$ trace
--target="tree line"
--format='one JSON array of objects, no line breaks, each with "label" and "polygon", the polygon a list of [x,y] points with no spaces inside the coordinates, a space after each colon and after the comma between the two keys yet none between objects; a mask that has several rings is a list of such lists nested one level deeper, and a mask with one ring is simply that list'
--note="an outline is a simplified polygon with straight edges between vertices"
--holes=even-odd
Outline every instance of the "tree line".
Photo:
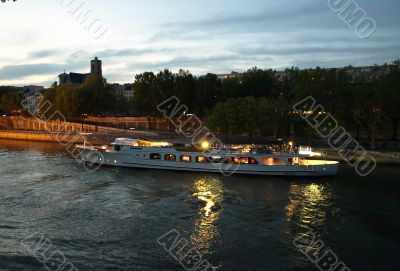
[{"label": "tree line", "polygon": [[231,98],[246,97],[250,96],[257,98],[262,97],[277,96],[279,93],[279,82],[275,80],[274,71],[254,68],[244,73],[242,78],[233,78],[224,80],[220,80],[217,75],[210,73],[204,76],[197,77],[193,75],[188,71],[181,70],[176,75],[167,69],[156,74],[152,72],[147,72],[136,75],[134,84],[135,94],[133,100],[134,107],[140,114],[148,116],[155,116],[160,115],[156,108],[158,104],[172,96],[178,97],[182,103],[188,107],[192,113],[204,118],[218,103],[226,101]]},{"label": "tree line", "polygon": [[308,96],[314,97],[318,103],[324,106],[326,112],[320,113],[331,114],[346,130],[352,131],[357,140],[362,132],[370,139],[381,133],[382,126],[390,124],[390,139],[397,140],[398,129],[400,120],[400,61],[394,61],[391,65],[377,66],[368,71],[358,73],[351,67],[336,69],[326,69],[318,68],[301,70],[297,68],[288,69],[282,74],[270,69],[266,70],[255,67],[246,71],[242,76],[219,80],[217,75],[213,74],[197,77],[186,71],[181,70],[177,75],[166,69],[158,73],[148,72],[136,75],[134,84],[135,94],[133,101],[135,109],[145,116],[158,116],[157,105],[171,96],[176,96],[189,108],[190,112],[205,120],[211,128],[224,134],[273,135],[277,136],[298,135],[303,136],[313,132],[293,111],[292,106]]},{"label": "tree line", "polygon": [[80,120],[85,115],[91,114],[95,115],[112,114],[120,114],[129,110],[129,102],[122,96],[116,96],[112,85],[107,83],[106,80],[99,76],[89,76],[82,85],[69,84],[57,86],[55,82],[52,87],[44,92],[44,99],[48,101],[52,104],[52,110],[46,113],[48,115],[52,114],[52,111],[58,111],[63,114],[67,120]]},{"label": "tree line", "polygon": [[[83,85],[69,84],[58,86],[56,82],[49,88],[43,91],[43,99],[51,104],[50,109],[45,112],[37,112],[44,113],[43,117],[51,116],[56,111],[62,113],[67,120],[74,121],[79,120],[86,114],[100,115],[105,114],[125,114],[131,107],[131,103],[122,96],[116,96],[112,85],[107,83],[102,77],[91,76],[86,79]],[[0,87],[0,113],[7,114],[17,114],[21,112],[25,115],[30,115],[23,107],[22,102],[25,98],[20,88],[10,87]],[[40,108],[40,100],[38,104]]]},{"label": "tree line", "polygon": [[20,91],[19,93],[19,89],[15,87],[1,86],[0,87],[0,114],[8,114],[14,111],[22,110],[22,106],[21,103],[23,95]]},{"label": "tree line", "polygon": [[[157,73],[147,72],[136,75],[133,87],[135,91],[133,99],[129,102],[122,96],[116,96],[113,87],[100,77],[90,77],[81,85],[54,85],[44,93],[45,98],[52,103],[54,111],[58,110],[69,120],[79,119],[85,114],[120,114],[125,115],[133,108],[137,115],[152,117],[162,116],[156,106],[173,95],[189,108],[189,113],[195,114],[206,122],[209,127],[223,134],[273,135],[277,136],[296,135],[303,136],[312,132],[300,117],[293,113],[292,106],[310,95],[325,108],[324,114],[331,114],[347,130],[353,133],[357,139],[361,134],[373,138],[385,127],[385,133],[390,135],[390,139],[397,140],[400,117],[400,61],[396,61],[389,65],[377,66],[368,71],[357,74],[351,67],[336,69],[305,69],[291,68],[282,73],[269,69],[252,68],[238,76],[221,80],[214,74],[197,77],[187,71],[180,70],[176,75],[167,69]],[[0,113],[6,113],[21,109],[22,94],[10,87],[0,87]]]}]

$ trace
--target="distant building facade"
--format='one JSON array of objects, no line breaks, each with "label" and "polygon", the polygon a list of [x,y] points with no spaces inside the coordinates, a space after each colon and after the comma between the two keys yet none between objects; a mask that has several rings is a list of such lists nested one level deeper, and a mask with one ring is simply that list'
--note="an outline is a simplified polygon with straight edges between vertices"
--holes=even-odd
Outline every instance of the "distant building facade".
[{"label": "distant building facade", "polygon": [[111,85],[113,86],[112,87],[114,91],[115,96],[123,96],[125,85],[120,84],[116,83],[115,83]]},{"label": "distant building facade", "polygon": [[[326,70],[345,70],[348,75],[352,81],[363,80],[370,81],[376,78],[378,78],[388,73],[390,65],[376,65],[372,66],[363,66],[355,67],[351,66],[340,68],[326,68]],[[217,74],[218,79],[222,81],[229,79],[236,78],[242,79],[245,73],[239,73],[234,71],[227,74]],[[281,81],[288,77],[289,73],[287,70],[279,71],[275,70],[274,73],[276,78]],[[313,68],[308,70],[315,70]]]},{"label": "distant building facade", "polygon": [[132,84],[125,84],[125,86],[124,90],[123,95],[127,100],[131,100],[133,98],[134,94],[134,89]]},{"label": "distant building facade", "polygon": [[354,81],[362,80],[369,81],[382,77],[390,71],[390,66],[392,65],[382,65],[384,66],[378,65],[380,66],[376,65],[375,66],[371,66],[351,67],[345,67],[348,76]]},{"label": "distant building facade", "polygon": [[240,73],[232,71],[230,74],[217,74],[218,79],[223,80],[221,81],[228,79],[239,78],[239,79],[243,77],[244,74],[242,73]]},{"label": "distant building facade", "polygon": [[24,86],[22,89],[23,94],[26,98],[27,97],[37,94],[42,91],[44,90],[44,86],[41,86],[31,85],[29,86]]},{"label": "distant building facade", "polygon": [[59,78],[59,85],[74,84],[83,84],[88,77],[93,76],[98,76],[102,77],[102,61],[97,58],[99,57],[95,57],[95,59],[91,60],[90,73],[85,74],[79,73],[75,73],[71,72],[68,74],[64,72],[58,76]]},{"label": "distant building facade", "polygon": [[97,58],[99,57],[95,57],[95,59],[91,60],[91,71],[90,75],[94,76],[98,76],[102,77],[102,61]]},{"label": "distant building facade", "polygon": [[35,115],[38,114],[39,106],[43,100],[44,99],[44,95],[45,88],[42,86],[37,86],[32,85],[28,86],[24,86],[22,89],[22,92],[25,98],[23,104],[24,109],[30,113],[31,115]]},{"label": "distant building facade", "polygon": [[114,83],[116,84],[112,84],[113,89],[116,96],[122,96],[129,100],[134,96],[134,91],[133,84],[122,84]]}]

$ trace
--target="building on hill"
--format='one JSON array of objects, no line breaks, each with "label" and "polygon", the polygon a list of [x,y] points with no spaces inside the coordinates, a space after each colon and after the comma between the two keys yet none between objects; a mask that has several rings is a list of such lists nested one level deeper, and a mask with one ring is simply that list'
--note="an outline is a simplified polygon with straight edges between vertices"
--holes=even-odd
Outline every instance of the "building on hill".
[{"label": "building on hill", "polygon": [[114,83],[116,84],[112,84],[113,89],[116,96],[122,96],[129,100],[134,96],[134,89],[132,84],[122,84]]},{"label": "building on hill", "polygon": [[75,73],[71,72],[68,74],[64,72],[58,76],[59,78],[59,85],[74,84],[83,84],[88,77],[91,76],[98,76],[102,77],[102,61],[97,58],[99,57],[95,57],[95,59],[91,60],[90,65],[90,73],[85,74],[79,73]]},{"label": "building on hill", "polygon": [[28,97],[36,94],[44,90],[44,88],[43,86],[39,86],[31,85],[29,86],[24,86],[22,89],[22,91],[25,97]]},{"label": "building on hill", "polygon": [[243,77],[243,73],[240,73],[233,71],[229,74],[217,74],[218,79],[222,80],[223,81],[227,79],[239,78],[239,79]]},{"label": "building on hill", "polygon": [[83,84],[87,77],[87,74],[73,73],[72,72],[68,74],[64,73],[59,75],[59,85],[72,84]]},{"label": "building on hill", "polygon": [[[390,66],[396,65],[400,65],[400,61],[395,61],[394,64],[386,65],[361,66],[350,66],[338,68],[323,68],[323,70],[345,70],[351,81],[352,82],[360,80],[370,81],[385,75],[390,71]],[[229,79],[235,78],[239,78],[239,79],[243,78],[245,73],[239,73],[234,71],[227,74],[217,74],[218,79],[222,81]],[[274,70],[275,78],[281,81],[288,77],[291,73],[286,70],[280,71]],[[312,71],[317,68],[311,68],[309,69],[298,69],[301,70],[308,70]]]},{"label": "building on hill", "polygon": [[114,83],[113,82],[112,87],[114,91],[115,96],[123,96],[124,89],[124,85],[118,84],[119,83]]},{"label": "building on hill", "polygon": [[97,58],[99,57],[95,57],[95,59],[91,60],[91,71],[90,75],[94,76],[98,76],[102,77],[102,61]]},{"label": "building on hill", "polygon": [[45,90],[43,87],[33,86],[27,86],[29,87],[24,87],[24,91],[25,99],[24,99],[22,104],[24,108],[27,112],[33,116],[35,116],[39,113],[39,108],[44,99],[44,94]]},{"label": "building on hill", "polygon": [[134,95],[134,89],[132,84],[125,84],[124,93],[123,91],[123,96],[128,100],[132,99]]}]

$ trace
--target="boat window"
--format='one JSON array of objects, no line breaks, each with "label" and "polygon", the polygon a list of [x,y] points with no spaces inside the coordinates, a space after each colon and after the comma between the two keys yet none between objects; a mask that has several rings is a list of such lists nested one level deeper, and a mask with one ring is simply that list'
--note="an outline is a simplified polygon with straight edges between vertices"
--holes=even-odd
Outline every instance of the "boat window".
[{"label": "boat window", "polygon": [[161,155],[157,153],[154,153],[150,154],[150,159],[156,160],[160,160],[161,159]]},{"label": "boat window", "polygon": [[249,160],[249,164],[255,165],[259,163],[258,162],[255,158],[250,158],[252,157],[248,158]]},{"label": "boat window", "polygon": [[121,146],[119,145],[114,145],[114,150],[116,151],[120,151],[121,150]]},{"label": "boat window", "polygon": [[207,163],[210,161],[206,158],[208,157],[202,156],[197,156],[196,158],[196,162],[199,163]]},{"label": "boat window", "polygon": [[258,164],[257,160],[255,158],[249,157],[230,157],[230,159],[229,159],[231,163],[242,164],[251,164],[253,165]]},{"label": "boat window", "polygon": [[299,158],[298,157],[294,157],[292,160],[292,165],[299,165]]},{"label": "boat window", "polygon": [[288,163],[291,165],[299,165],[299,159],[298,157],[294,157],[292,158],[288,158]]},{"label": "boat window", "polygon": [[260,158],[261,162],[265,165],[271,166],[282,165],[286,165],[285,161],[283,159],[275,158]]},{"label": "boat window", "polygon": [[184,155],[180,156],[180,161],[183,162],[191,162],[192,159],[191,156],[187,155]]},{"label": "boat window", "polygon": [[176,161],[176,156],[172,154],[167,154],[164,156],[164,160],[169,161]]},{"label": "boat window", "polygon": [[226,157],[225,162],[226,163],[234,163],[234,157]]},{"label": "boat window", "polygon": [[222,163],[226,160],[223,157],[219,156],[210,156],[212,157],[207,157],[208,161],[211,163]]}]

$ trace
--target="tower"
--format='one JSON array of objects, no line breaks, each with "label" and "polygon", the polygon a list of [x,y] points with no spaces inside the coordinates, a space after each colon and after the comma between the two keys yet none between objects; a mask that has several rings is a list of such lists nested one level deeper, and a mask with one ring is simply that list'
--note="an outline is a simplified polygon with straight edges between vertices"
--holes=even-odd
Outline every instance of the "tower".
[{"label": "tower", "polygon": [[97,58],[96,56],[94,60],[91,60],[91,75],[95,76],[99,76],[102,77],[102,61]]}]

